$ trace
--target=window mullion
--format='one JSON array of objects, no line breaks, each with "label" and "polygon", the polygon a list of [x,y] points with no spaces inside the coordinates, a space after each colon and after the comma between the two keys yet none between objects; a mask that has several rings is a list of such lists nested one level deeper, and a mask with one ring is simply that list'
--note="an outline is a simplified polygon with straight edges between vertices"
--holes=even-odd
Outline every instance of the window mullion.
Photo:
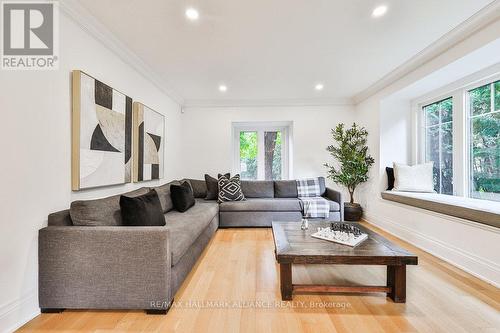
[{"label": "window mullion", "polygon": [[439,182],[439,193],[442,193],[442,172],[441,168],[442,164],[442,129],[443,131],[442,122],[442,105],[440,102],[439,107],[439,114],[438,141],[438,149],[439,151],[438,156],[439,166],[438,164]]},{"label": "window mullion", "polygon": [[265,130],[260,129],[262,130],[258,130],[257,143],[258,148],[257,155],[257,177],[260,181],[265,179],[265,153],[264,134]]}]

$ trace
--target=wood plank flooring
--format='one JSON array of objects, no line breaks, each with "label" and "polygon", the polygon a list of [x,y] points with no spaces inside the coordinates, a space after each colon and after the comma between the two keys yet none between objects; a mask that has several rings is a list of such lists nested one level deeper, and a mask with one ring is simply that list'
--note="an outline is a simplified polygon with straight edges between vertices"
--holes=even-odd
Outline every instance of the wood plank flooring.
[{"label": "wood plank flooring", "polygon": [[[20,328],[19,332],[195,332],[381,332],[500,332],[500,290],[372,226],[365,224],[419,256],[419,265],[407,267],[407,303],[395,304],[383,294],[354,295],[350,294],[322,295],[296,295],[292,302],[281,302],[279,286],[279,268],[274,259],[274,248],[271,229],[219,229],[211,242],[175,297],[175,305],[166,316],[147,315],[142,311],[66,311],[60,314],[42,314]],[[359,284],[384,285],[386,272],[383,266],[352,267],[348,266],[293,266],[294,283]]]}]

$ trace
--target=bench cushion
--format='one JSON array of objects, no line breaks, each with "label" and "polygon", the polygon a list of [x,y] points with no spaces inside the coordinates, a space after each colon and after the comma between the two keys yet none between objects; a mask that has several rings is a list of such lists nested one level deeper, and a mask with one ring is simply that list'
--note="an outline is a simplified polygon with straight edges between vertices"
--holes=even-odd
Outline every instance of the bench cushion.
[{"label": "bench cushion", "polygon": [[218,204],[215,202],[197,200],[195,205],[185,212],[181,213],[173,210],[165,214],[166,226],[170,231],[171,252],[172,260],[172,266],[174,266],[188,250],[195,241],[218,213]]}]

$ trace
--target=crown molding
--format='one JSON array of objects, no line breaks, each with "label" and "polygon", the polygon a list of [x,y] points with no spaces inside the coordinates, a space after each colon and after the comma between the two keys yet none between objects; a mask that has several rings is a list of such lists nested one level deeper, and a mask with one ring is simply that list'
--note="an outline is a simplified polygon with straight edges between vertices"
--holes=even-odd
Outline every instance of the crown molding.
[{"label": "crown molding", "polygon": [[163,79],[148,65],[137,55],[132,51],[121,41],[106,27],[99,21],[85,8],[77,0],[65,0],[59,2],[59,7],[62,13],[76,23],[92,36],[115,54],[122,60],[137,71],[145,78],[180,105],[184,105],[184,98],[172,89],[168,83]]},{"label": "crown molding", "polygon": [[415,70],[466,39],[476,32],[482,29],[500,18],[500,0],[495,0],[479,11],[421,51],[406,62],[396,68],[384,76],[379,80],[364,90],[353,96],[354,103],[358,104],[369,98]]},{"label": "crown molding", "polygon": [[184,108],[202,108],[225,107],[266,107],[297,106],[350,106],[354,105],[353,100],[348,98],[344,99],[333,98],[331,99],[325,98],[317,99],[257,99],[253,100],[247,99],[216,99],[212,100],[208,99],[204,100],[198,100],[194,99],[190,100],[185,100]]}]

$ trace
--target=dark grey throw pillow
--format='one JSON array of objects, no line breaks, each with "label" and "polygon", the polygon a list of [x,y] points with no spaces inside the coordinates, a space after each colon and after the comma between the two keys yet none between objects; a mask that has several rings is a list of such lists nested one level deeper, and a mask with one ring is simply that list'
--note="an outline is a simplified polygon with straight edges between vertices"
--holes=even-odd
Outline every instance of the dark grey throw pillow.
[{"label": "dark grey throw pillow", "polygon": [[124,226],[162,226],[166,225],[161,204],[156,191],[152,190],[145,194],[137,197],[129,197],[122,195],[120,198],[120,204],[122,220]]},{"label": "dark grey throw pillow", "polygon": [[[219,177],[220,179],[221,174],[219,174],[217,179],[210,176],[211,175],[205,174],[205,180],[207,188],[207,194],[205,198],[205,200],[217,200],[218,198],[218,179]],[[224,176],[229,179],[230,177],[230,173],[225,173]]]},{"label": "dark grey throw pillow", "polygon": [[170,189],[173,205],[176,210],[180,212],[185,212],[191,207],[195,205],[195,200],[194,196],[193,191],[189,182],[185,181],[179,185],[171,185]]},{"label": "dark grey throw pillow", "polygon": [[390,167],[386,167],[386,171],[388,180],[388,185],[387,190],[392,190],[394,187],[395,178],[394,173],[394,169]]},{"label": "dark grey throw pillow", "polygon": [[218,203],[229,201],[241,201],[246,199],[242,191],[241,186],[240,178],[239,173],[233,177],[229,179],[224,175],[220,175],[218,182]]}]

